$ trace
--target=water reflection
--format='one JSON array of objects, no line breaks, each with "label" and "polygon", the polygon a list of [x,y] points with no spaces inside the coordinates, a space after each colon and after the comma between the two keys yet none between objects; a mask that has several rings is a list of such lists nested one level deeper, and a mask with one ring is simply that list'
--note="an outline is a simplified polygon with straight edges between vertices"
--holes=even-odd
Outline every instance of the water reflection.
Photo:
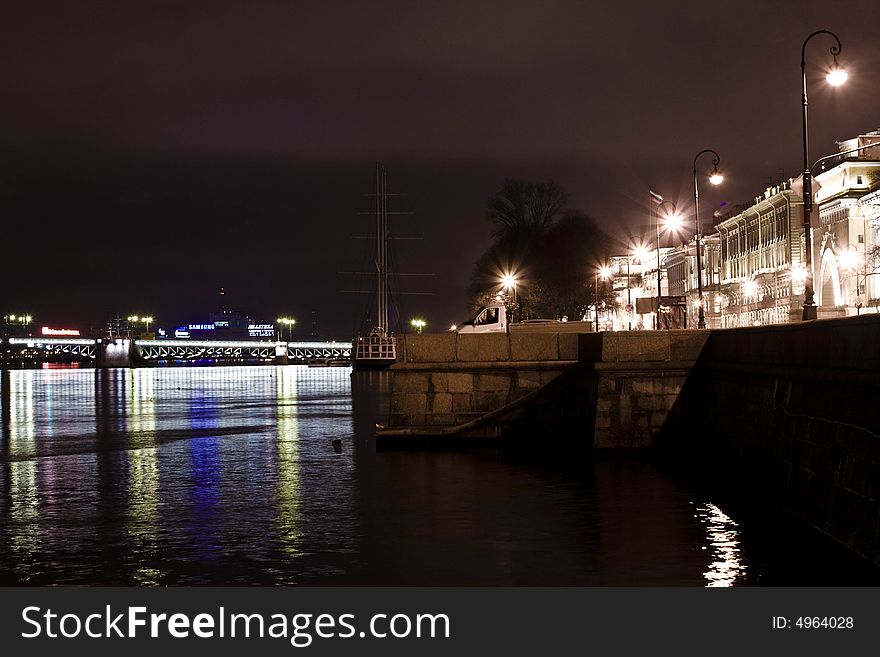
[{"label": "water reflection", "polygon": [[373,426],[387,419],[389,372],[351,375],[349,369],[292,366],[0,371],[0,584],[185,585],[189,584],[554,585],[738,585],[755,582],[794,554],[806,554],[808,563],[795,574],[801,579],[815,570],[808,539],[778,547],[748,525],[738,526],[714,504],[690,505],[698,496],[686,481],[665,475],[652,462],[575,458],[563,453],[557,461],[537,462],[532,453],[517,456],[498,451],[425,452],[375,452]]},{"label": "water reflection", "polygon": [[704,576],[708,582],[706,587],[726,587],[733,586],[738,579],[743,579],[746,573],[746,566],[742,561],[740,545],[740,532],[736,523],[718,507],[709,502],[696,507],[696,517],[705,524],[710,554],[709,570],[705,572]]},{"label": "water reflection", "polygon": [[35,415],[33,378],[27,372],[13,371],[8,373],[9,384],[8,401],[4,402],[9,408],[8,441],[8,455],[9,461],[7,470],[9,499],[7,532],[10,551],[14,560],[14,569],[23,582],[30,580],[38,566],[37,557],[40,546],[39,525],[40,490],[37,463],[32,456],[35,450]]},{"label": "water reflection", "polygon": [[131,393],[128,399],[126,416],[128,428],[129,448],[128,452],[129,482],[128,534],[131,544],[132,578],[137,585],[157,585],[161,583],[162,571],[153,566],[157,559],[159,548],[157,533],[159,528],[159,492],[160,488],[158,450],[156,437],[155,394],[155,371],[150,369],[128,370],[131,383]]},{"label": "water reflection", "polygon": [[300,542],[301,522],[299,507],[301,494],[298,451],[299,447],[299,435],[297,411],[297,382],[295,371],[289,368],[279,368],[279,374],[276,380],[277,416],[277,492],[278,496],[277,513],[278,535],[283,553],[290,558],[298,558],[302,555]]}]

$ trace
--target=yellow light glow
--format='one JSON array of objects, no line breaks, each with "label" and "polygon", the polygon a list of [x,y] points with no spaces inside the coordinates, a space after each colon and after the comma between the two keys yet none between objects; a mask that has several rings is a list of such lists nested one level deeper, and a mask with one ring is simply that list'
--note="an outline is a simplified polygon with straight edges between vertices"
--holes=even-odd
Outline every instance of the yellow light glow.
[{"label": "yellow light glow", "polygon": [[841,252],[839,256],[839,260],[841,268],[847,270],[855,270],[858,266],[858,255],[855,250],[848,249]]},{"label": "yellow light glow", "polygon": [[721,173],[716,170],[709,178],[709,182],[714,185],[718,185],[722,183],[724,179],[724,177]]},{"label": "yellow light glow", "polygon": [[835,64],[827,74],[826,77],[827,82],[833,86],[839,86],[845,83],[848,77],[846,70],[836,64]]},{"label": "yellow light glow", "polygon": [[670,231],[676,232],[680,230],[682,226],[682,219],[679,215],[675,214],[671,214],[665,217],[665,221],[666,229]]},{"label": "yellow light glow", "polygon": [[612,268],[607,265],[603,265],[599,270],[599,274],[600,278],[604,279],[608,279],[612,277],[613,272]]},{"label": "yellow light glow", "polygon": [[516,276],[509,273],[507,273],[502,276],[502,285],[506,288],[512,288],[516,286],[517,280]]}]

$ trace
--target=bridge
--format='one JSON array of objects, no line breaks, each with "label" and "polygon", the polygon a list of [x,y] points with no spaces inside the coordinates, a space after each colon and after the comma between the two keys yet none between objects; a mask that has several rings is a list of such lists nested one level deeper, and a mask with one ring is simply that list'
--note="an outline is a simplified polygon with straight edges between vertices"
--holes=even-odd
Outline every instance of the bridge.
[{"label": "bridge", "polygon": [[352,347],[351,342],[226,341],[216,341],[181,339],[151,340],[51,337],[34,337],[0,339],[0,346],[4,341],[12,351],[23,355],[29,351],[42,356],[39,360],[95,361],[99,366],[123,366],[127,364],[210,360],[222,362],[235,362],[245,360],[272,361],[281,364],[291,363],[302,364],[318,361],[350,362]]}]

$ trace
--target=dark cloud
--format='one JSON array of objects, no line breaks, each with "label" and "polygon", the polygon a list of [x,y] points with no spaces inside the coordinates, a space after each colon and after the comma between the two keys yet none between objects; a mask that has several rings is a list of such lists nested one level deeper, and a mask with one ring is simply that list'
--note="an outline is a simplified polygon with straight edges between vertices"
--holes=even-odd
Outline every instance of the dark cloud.
[{"label": "dark cloud", "polygon": [[816,157],[834,149],[834,141],[880,126],[873,93],[880,78],[880,54],[874,44],[880,8],[867,2],[803,2],[672,3],[492,2],[346,3],[216,2],[19,3],[3,10],[4,37],[0,41],[0,206],[4,234],[1,270],[3,303],[54,320],[100,320],[110,313],[141,309],[169,319],[198,318],[213,307],[218,286],[255,314],[319,312],[321,326],[339,338],[352,331],[361,302],[337,291],[352,286],[335,273],[356,267],[363,243],[347,237],[362,233],[374,160],[386,161],[392,188],[409,193],[399,201],[415,212],[404,229],[425,238],[405,245],[413,266],[433,273],[431,297],[409,297],[405,311],[423,313],[438,327],[462,314],[470,267],[489,237],[482,216],[485,200],[506,177],[556,178],[569,189],[573,203],[621,234],[643,220],[648,186],[688,207],[693,154],[706,147],[719,151],[728,178],[723,189],[706,191],[706,206],[744,201],[781,176],[797,176],[800,164],[800,46],[808,33],[823,27],[841,36],[852,82],[832,92],[821,78],[829,44],[818,39],[810,44],[811,146]]}]

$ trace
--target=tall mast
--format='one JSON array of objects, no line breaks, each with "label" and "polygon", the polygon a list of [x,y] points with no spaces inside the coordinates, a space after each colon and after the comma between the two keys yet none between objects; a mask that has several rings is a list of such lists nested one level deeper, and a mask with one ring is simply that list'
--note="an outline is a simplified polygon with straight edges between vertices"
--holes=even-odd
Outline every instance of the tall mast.
[{"label": "tall mast", "polygon": [[388,330],[388,272],[387,257],[388,239],[387,235],[388,225],[387,207],[386,176],[384,167],[377,161],[376,166],[376,195],[377,249],[376,269],[377,275],[377,328],[386,334]]}]

